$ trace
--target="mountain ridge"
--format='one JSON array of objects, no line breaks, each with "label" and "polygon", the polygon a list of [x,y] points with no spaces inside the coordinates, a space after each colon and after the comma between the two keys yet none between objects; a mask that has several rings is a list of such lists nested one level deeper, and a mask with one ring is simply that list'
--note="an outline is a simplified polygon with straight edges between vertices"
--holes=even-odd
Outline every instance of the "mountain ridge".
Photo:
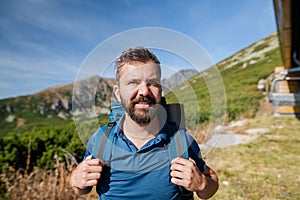
[{"label": "mountain ridge", "polygon": [[245,67],[250,64],[253,64],[257,62],[263,58],[266,53],[279,47],[279,41],[277,32],[272,33],[266,37],[258,41],[253,43],[246,47],[238,51],[232,55],[217,63],[218,68],[221,69],[227,69],[239,63],[243,62],[243,67]]}]

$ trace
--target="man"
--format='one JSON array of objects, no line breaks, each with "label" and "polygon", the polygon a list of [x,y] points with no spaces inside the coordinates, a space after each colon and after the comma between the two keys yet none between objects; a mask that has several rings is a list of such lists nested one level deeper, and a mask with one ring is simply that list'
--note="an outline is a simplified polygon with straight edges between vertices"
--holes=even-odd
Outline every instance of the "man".
[{"label": "man", "polygon": [[90,192],[93,186],[97,186],[96,189],[100,199],[183,199],[194,191],[201,198],[207,199],[214,195],[218,188],[218,178],[215,172],[205,164],[201,157],[200,149],[195,141],[190,135],[186,134],[190,145],[188,149],[189,159],[178,157],[172,160],[169,160],[166,148],[170,142],[170,137],[174,132],[171,125],[165,122],[161,105],[161,100],[162,88],[160,83],[161,75],[160,63],[156,56],[146,48],[142,47],[131,48],[121,54],[115,61],[115,69],[117,85],[114,88],[114,92],[118,100],[122,103],[125,110],[125,114],[118,122],[114,131],[114,137],[113,144],[114,148],[110,166],[105,165],[103,161],[98,158],[92,159],[90,155],[94,146],[96,134],[91,137],[88,143],[84,161],[78,165],[71,175],[70,182],[77,194],[85,194]]}]

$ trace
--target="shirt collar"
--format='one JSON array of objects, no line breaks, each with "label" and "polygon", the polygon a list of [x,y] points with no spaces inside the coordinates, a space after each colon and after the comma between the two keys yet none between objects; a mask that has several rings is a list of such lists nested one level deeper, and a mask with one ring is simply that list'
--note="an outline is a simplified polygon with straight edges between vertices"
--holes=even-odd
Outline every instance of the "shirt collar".
[{"label": "shirt collar", "polygon": [[[173,133],[174,134],[172,126],[170,125],[166,122],[165,124],[157,136],[155,137],[157,142],[164,141],[168,143],[170,141],[170,137]],[[125,114],[123,114],[117,122],[116,127],[114,131],[115,136],[123,138],[124,136],[122,128],[123,122],[124,122]]]}]

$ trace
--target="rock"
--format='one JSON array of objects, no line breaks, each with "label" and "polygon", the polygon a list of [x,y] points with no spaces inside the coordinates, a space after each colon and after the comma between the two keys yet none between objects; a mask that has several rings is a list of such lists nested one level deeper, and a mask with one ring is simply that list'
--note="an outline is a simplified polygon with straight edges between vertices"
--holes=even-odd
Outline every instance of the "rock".
[{"label": "rock", "polygon": [[253,129],[249,129],[245,130],[245,133],[251,135],[257,134],[260,133],[267,133],[271,131],[267,128],[251,128]]},{"label": "rock", "polygon": [[202,148],[210,147],[219,148],[224,148],[230,146],[236,145],[243,144],[247,143],[256,139],[256,136],[242,135],[241,134],[229,133],[230,134],[225,134],[213,135],[210,140],[208,140],[205,144],[200,146]]},{"label": "rock", "polygon": [[228,126],[230,128],[234,127],[238,127],[245,126],[247,124],[248,120],[246,119],[243,120],[230,122]]},{"label": "rock", "polygon": [[15,116],[13,115],[8,115],[5,120],[7,122],[13,122],[15,120]]}]

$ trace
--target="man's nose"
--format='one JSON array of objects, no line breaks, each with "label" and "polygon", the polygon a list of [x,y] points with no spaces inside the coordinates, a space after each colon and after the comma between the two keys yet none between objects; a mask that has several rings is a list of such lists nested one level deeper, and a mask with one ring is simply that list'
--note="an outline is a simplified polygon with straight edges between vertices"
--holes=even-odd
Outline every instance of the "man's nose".
[{"label": "man's nose", "polygon": [[138,95],[140,95],[147,96],[149,93],[149,88],[148,84],[144,83],[145,84],[141,84],[139,88]]}]

